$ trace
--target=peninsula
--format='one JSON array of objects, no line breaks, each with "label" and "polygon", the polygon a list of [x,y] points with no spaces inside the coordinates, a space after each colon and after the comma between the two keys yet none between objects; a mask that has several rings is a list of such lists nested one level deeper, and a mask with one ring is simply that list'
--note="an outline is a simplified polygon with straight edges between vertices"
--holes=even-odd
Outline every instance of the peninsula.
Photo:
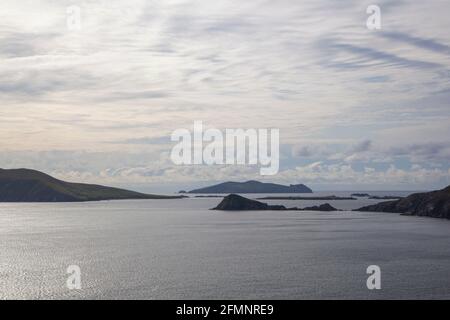
[{"label": "peninsula", "polygon": [[185,196],[169,196],[145,194],[127,190],[98,185],[66,182],[55,178],[39,171],[27,169],[0,169],[0,202],[70,202],[131,199],[169,199],[182,198]]},{"label": "peninsula", "polygon": [[433,217],[450,219],[450,186],[448,186],[444,189],[430,192],[420,193],[416,193],[404,198],[393,201],[387,201],[363,207],[354,211],[390,212],[393,213],[400,213],[404,215]]}]

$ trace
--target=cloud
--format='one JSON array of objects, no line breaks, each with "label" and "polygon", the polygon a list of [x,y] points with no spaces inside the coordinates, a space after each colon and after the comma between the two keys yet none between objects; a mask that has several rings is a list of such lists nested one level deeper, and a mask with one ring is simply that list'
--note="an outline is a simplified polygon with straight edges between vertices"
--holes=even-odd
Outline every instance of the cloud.
[{"label": "cloud", "polygon": [[450,46],[444,43],[438,42],[437,40],[431,39],[423,38],[405,33],[401,32],[394,32],[384,32],[380,34],[381,36],[395,41],[402,42],[420,48],[447,55],[450,55]]},{"label": "cloud", "polygon": [[409,145],[393,147],[388,150],[387,153],[393,156],[402,156],[407,157],[416,162],[419,161],[421,162],[426,161],[450,161],[450,143],[434,143],[430,143],[422,144],[409,144]]},{"label": "cloud", "polygon": [[372,145],[372,141],[370,140],[364,140],[355,145],[352,149],[353,152],[358,153],[368,151],[371,149]]},{"label": "cloud", "polygon": [[445,66],[439,63],[415,59],[405,58],[389,52],[371,48],[345,43],[338,43],[331,39],[321,40],[320,48],[323,48],[331,54],[327,59],[333,59],[333,55],[337,57],[342,52],[351,54],[351,56],[346,56],[345,60],[340,60],[336,58],[330,61],[324,61],[322,65],[339,69],[376,67],[384,66],[408,68],[429,69],[433,69],[444,68]]},{"label": "cloud", "polygon": [[374,76],[370,77],[365,77],[361,79],[363,81],[369,83],[381,83],[386,82],[390,80],[390,77],[386,76]]},{"label": "cloud", "polygon": [[293,146],[292,149],[292,156],[297,157],[310,157],[314,154],[313,153],[310,147],[306,146]]},{"label": "cloud", "polygon": [[20,32],[2,31],[0,27],[0,55],[7,59],[31,57],[47,53],[46,52],[46,46],[47,44],[58,40],[59,34],[55,32],[42,33],[30,32]]},{"label": "cloud", "polygon": [[[270,2],[265,0],[247,2],[182,0],[166,1],[129,0],[126,4],[118,0],[81,1],[82,29],[77,33],[66,29],[66,7],[73,1],[1,2],[0,49],[1,147],[0,166],[29,166],[82,180],[104,179],[116,183],[163,181],[201,181],[225,179],[229,176],[258,178],[255,168],[179,168],[167,161],[168,134],[177,128],[190,128],[195,120],[203,120],[206,126],[218,128],[280,128],[282,146],[286,146],[281,165],[286,173],[273,179],[303,179],[302,174],[311,174],[311,182],[327,182],[327,175],[352,182],[371,184],[370,168],[375,168],[377,180],[393,165],[398,169],[389,173],[398,182],[401,176],[426,173],[410,165],[415,163],[428,172],[427,185],[434,176],[436,185],[441,183],[433,168],[448,170],[448,149],[445,144],[450,116],[448,110],[450,69],[448,19],[450,4],[440,1],[379,1],[382,11],[382,29],[374,32],[365,28],[367,3],[355,0],[337,1],[319,0]],[[313,168],[296,170],[314,163],[321,163]]]},{"label": "cloud", "polygon": [[168,136],[163,136],[161,137],[150,137],[132,138],[118,141],[108,142],[109,143],[120,144],[124,144],[149,145],[162,145],[166,144],[166,145],[171,143],[170,137]]},{"label": "cloud", "polygon": [[313,166],[309,165],[295,168],[281,173],[285,180],[291,177],[299,177],[300,181],[321,185],[332,186],[337,186],[348,185],[347,189],[356,186],[367,186],[367,181],[371,181],[371,188],[375,188],[380,185],[383,189],[387,185],[400,187],[400,189],[409,190],[413,189],[417,186],[428,186],[432,185],[438,181],[440,186],[444,186],[450,183],[450,176],[447,170],[437,169],[429,169],[418,166],[413,167],[409,170],[401,169],[391,164],[386,170],[377,170],[371,167],[363,167],[362,170],[355,170],[351,165],[335,164],[331,165],[321,164],[316,164]]}]

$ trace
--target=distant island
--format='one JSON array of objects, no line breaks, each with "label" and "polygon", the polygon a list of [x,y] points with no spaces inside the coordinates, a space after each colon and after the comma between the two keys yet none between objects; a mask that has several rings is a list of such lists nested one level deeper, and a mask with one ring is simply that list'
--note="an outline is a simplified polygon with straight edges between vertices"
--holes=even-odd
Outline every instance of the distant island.
[{"label": "distant island", "polygon": [[393,201],[387,201],[363,207],[354,211],[384,212],[400,213],[404,215],[433,217],[450,219],[450,186],[449,186],[441,190],[423,193],[418,193]]},{"label": "distant island", "polygon": [[329,196],[325,196],[311,197],[305,197],[289,196],[285,197],[281,196],[270,196],[266,197],[258,198],[258,200],[357,200],[356,198],[352,197],[340,197],[333,195]]},{"label": "distant island", "polygon": [[[376,204],[363,207],[352,211],[373,212],[380,212],[399,213],[403,215],[414,216],[425,216],[429,217],[450,219],[450,185],[444,189],[430,192],[413,194],[407,197],[392,201],[381,202]],[[294,207],[288,208],[282,205],[270,205],[266,203],[250,199],[235,194],[231,194],[223,198],[223,200],[212,210],[235,211],[266,210],[279,211],[286,211],[290,210],[303,211],[340,211],[327,203],[317,206],[301,208]],[[265,199],[280,199],[276,197],[268,197]]]},{"label": "distant island", "polygon": [[307,207],[302,209],[297,207],[287,208],[282,205],[269,205],[265,203],[243,197],[239,195],[233,194],[227,195],[229,196],[224,197],[222,201],[214,208],[211,210],[232,211],[248,211],[255,210],[262,211],[266,210],[277,211],[339,211],[328,203],[317,206]]},{"label": "distant island", "polygon": [[303,184],[289,185],[289,186],[272,183],[264,183],[257,181],[252,180],[245,182],[227,182],[203,188],[193,190],[188,192],[192,194],[211,194],[209,193],[219,194],[242,193],[240,194],[253,193],[312,193],[313,191],[309,188]]},{"label": "distant island", "polygon": [[72,183],[59,180],[39,171],[27,169],[0,169],[0,202],[74,202],[89,201],[112,200],[137,199],[169,199],[182,198],[185,196],[169,196],[145,194],[127,190],[98,185],[78,183]]},{"label": "distant island", "polygon": [[396,200],[404,198],[405,197],[397,196],[369,196],[369,199],[378,200]]},{"label": "distant island", "polygon": [[196,195],[195,198],[221,198],[224,196],[222,195]]},{"label": "distant island", "polygon": [[354,193],[350,196],[355,197],[367,197],[368,199],[377,200],[396,200],[401,199],[404,197],[398,196],[373,196],[367,193]]}]

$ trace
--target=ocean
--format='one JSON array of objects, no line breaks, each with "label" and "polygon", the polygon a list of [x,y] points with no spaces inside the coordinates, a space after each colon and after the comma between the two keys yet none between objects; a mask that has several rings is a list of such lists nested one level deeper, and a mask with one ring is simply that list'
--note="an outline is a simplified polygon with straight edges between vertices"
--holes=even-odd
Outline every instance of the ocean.
[{"label": "ocean", "polygon": [[[400,216],[400,214],[356,212],[348,211],[377,201],[368,199],[331,201],[300,200],[296,201],[265,201],[274,204],[303,207],[326,202],[345,211],[331,212],[270,211],[224,212],[208,210],[220,202],[222,198],[191,198],[171,200],[152,200],[110,201],[79,203],[0,203],[0,299],[406,299],[450,299],[450,221],[430,218]],[[381,290],[368,290],[366,283],[369,276],[366,271],[369,265],[378,265],[381,271]],[[68,266],[78,266],[80,270],[80,289],[68,289]],[[349,195],[350,192],[322,192],[311,195]],[[269,195],[245,195],[252,198]],[[370,193],[379,195],[400,193]]]}]

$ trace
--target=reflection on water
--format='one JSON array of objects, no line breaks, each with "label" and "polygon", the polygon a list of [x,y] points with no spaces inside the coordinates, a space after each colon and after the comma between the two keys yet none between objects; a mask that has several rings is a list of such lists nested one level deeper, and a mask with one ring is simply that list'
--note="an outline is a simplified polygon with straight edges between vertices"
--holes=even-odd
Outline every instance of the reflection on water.
[{"label": "reflection on water", "polygon": [[[37,299],[60,298],[76,299],[93,298],[149,299],[208,298],[262,299],[355,298],[450,298],[450,221],[416,217],[405,217],[394,214],[349,212],[227,212],[209,211],[221,200],[216,198],[193,198],[178,200],[149,200],[59,204],[0,204],[0,298],[26,298]],[[366,268],[370,265],[380,265],[382,273],[382,290],[369,291],[366,286]],[[66,269],[70,264],[81,267],[82,290],[68,290]],[[378,201],[360,199],[340,201],[325,201],[338,208],[348,210]],[[323,203],[324,201],[274,201],[269,203],[303,207]],[[341,192],[314,193],[314,195],[349,195]]]}]

